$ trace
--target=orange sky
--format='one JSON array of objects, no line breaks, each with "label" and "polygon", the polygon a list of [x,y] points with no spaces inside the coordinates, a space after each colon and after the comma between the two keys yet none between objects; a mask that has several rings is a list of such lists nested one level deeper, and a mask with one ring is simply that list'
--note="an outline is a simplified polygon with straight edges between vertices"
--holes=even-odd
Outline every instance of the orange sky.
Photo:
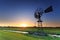
[{"label": "orange sky", "polygon": [[[12,23],[14,22],[10,23],[0,23],[0,26],[19,26],[20,27],[24,25],[25,24],[28,26],[35,26],[36,25],[37,27],[37,21],[36,23],[32,22],[27,22],[29,21],[25,22],[18,22]],[[60,25],[60,23],[56,23],[48,22],[50,23],[46,22],[47,23],[43,22],[43,27],[59,27]]]}]

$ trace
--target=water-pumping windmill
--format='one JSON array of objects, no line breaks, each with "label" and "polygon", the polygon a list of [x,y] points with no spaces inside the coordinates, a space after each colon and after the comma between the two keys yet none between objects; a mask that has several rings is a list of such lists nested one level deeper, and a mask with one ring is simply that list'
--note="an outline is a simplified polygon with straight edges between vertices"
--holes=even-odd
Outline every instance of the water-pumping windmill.
[{"label": "water-pumping windmill", "polygon": [[[42,22],[44,21],[41,20],[41,16],[42,17],[44,13],[48,13],[53,11],[52,5],[51,7],[50,5],[47,9],[43,10],[41,8],[37,8],[34,14],[34,16],[37,20],[38,24],[38,31],[35,32],[29,31],[29,34],[40,36],[47,36],[47,32],[46,34],[43,30],[42,24],[43,26]],[[39,29],[39,27],[40,27],[40,28]],[[41,30],[40,31],[40,29],[41,29]]]},{"label": "water-pumping windmill", "polygon": [[[37,8],[34,14],[34,16],[37,20],[38,26],[38,31],[40,32],[36,32],[36,34],[41,35],[46,35],[46,34],[43,30],[43,26],[42,28],[43,24],[42,25],[43,20],[42,22],[41,17],[44,15],[42,14],[48,13],[53,11],[52,5],[51,7],[50,5],[47,9],[43,10],[41,8]],[[39,28],[40,26],[40,30]]]},{"label": "water-pumping windmill", "polygon": [[37,8],[34,14],[34,16],[38,21],[37,20],[38,24],[38,27],[42,27],[43,23],[42,25],[43,20],[42,22],[41,18],[44,13],[48,13],[53,11],[52,6],[49,6],[47,9],[43,10],[39,8]]}]

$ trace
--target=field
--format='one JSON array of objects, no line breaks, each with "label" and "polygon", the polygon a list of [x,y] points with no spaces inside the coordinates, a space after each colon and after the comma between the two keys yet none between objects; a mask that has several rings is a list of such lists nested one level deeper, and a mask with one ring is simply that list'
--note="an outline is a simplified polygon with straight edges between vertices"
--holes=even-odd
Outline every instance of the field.
[{"label": "field", "polygon": [[[35,31],[39,31],[39,29],[37,28],[15,28],[17,27],[13,28],[9,27],[11,28],[8,27],[8,28],[3,27],[5,28],[0,28],[0,40],[60,40],[60,38],[58,37],[45,36],[35,36],[28,34],[24,34],[12,32],[4,31],[2,30],[12,30],[25,31],[30,31],[34,32]],[[60,28],[43,28],[44,32],[48,33],[52,33],[53,35],[53,33],[60,34]]]}]

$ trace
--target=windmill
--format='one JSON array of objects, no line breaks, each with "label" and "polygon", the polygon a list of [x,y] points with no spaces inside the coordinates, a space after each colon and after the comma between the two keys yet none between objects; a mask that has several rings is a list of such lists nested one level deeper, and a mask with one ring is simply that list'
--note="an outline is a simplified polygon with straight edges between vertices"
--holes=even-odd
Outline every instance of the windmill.
[{"label": "windmill", "polygon": [[47,36],[47,33],[44,32],[42,26],[43,24],[42,25],[43,20],[42,22],[41,18],[44,13],[48,13],[53,11],[52,5],[51,7],[50,5],[47,9],[43,10],[40,8],[39,9],[37,8],[34,14],[34,16],[37,20],[38,24],[38,26],[39,27],[41,27],[41,31],[39,28],[38,29],[38,31],[32,32],[33,31],[28,31],[29,34],[40,36]]},{"label": "windmill", "polygon": [[38,24],[38,27],[41,27],[41,30],[43,30],[42,26],[43,24],[42,25],[43,20],[42,22],[41,18],[44,13],[48,13],[53,11],[52,5],[51,7],[50,5],[47,9],[43,10],[39,8],[40,9],[37,8],[34,14],[34,16],[38,21],[37,20]]}]

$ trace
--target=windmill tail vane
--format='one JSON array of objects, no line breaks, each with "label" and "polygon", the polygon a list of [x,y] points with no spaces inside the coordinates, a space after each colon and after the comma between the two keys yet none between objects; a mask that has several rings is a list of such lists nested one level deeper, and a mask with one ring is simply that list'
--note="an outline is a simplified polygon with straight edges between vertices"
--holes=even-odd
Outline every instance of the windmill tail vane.
[{"label": "windmill tail vane", "polygon": [[52,6],[49,6],[48,8],[43,11],[46,13],[54,11],[53,10]]}]

